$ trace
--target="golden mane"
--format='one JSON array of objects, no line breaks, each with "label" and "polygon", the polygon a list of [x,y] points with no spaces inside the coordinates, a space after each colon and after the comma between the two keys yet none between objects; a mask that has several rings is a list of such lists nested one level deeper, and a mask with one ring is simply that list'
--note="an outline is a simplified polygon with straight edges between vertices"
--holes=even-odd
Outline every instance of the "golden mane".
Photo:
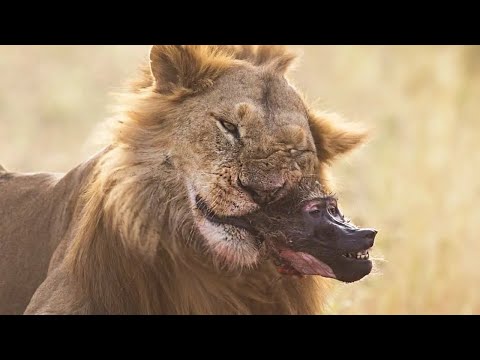
[{"label": "golden mane", "polygon": [[[211,81],[215,80],[224,71],[239,61],[243,61],[256,66],[265,66],[274,72],[285,73],[290,65],[295,60],[296,55],[283,46],[255,46],[237,45],[227,46],[210,46],[206,47],[198,46],[181,47],[190,52],[190,57],[200,58],[203,65],[201,75]],[[138,70],[136,76],[129,80],[125,89],[127,94],[136,94],[154,85],[154,79],[151,72],[149,60],[140,65]],[[178,48],[178,46],[170,46],[170,48]],[[189,80],[190,83],[194,83],[194,80]]]},{"label": "golden mane", "polygon": [[[152,49],[151,58],[164,57],[163,62],[177,68],[173,70],[144,65],[139,72],[138,77],[129,83],[128,91],[121,96],[121,102],[113,129],[113,141],[108,150],[99,160],[91,176],[91,180],[82,197],[83,208],[75,236],[66,255],[66,265],[80,283],[79,298],[89,298],[91,313],[130,314],[189,314],[233,314],[270,313],[305,314],[321,312],[323,299],[321,295],[328,282],[315,276],[301,279],[279,278],[272,264],[260,264],[258,269],[237,271],[222,270],[203,248],[190,218],[188,200],[178,173],[170,166],[168,154],[157,165],[153,165],[153,143],[160,143],[167,148],[174,145],[168,135],[178,117],[178,102],[183,98],[214,84],[215,79],[233,64],[240,62],[265,67],[266,71],[284,72],[295,57],[283,47],[203,46],[164,46]],[[174,72],[176,78],[157,85],[151,71],[162,73],[162,77],[167,79]]]}]

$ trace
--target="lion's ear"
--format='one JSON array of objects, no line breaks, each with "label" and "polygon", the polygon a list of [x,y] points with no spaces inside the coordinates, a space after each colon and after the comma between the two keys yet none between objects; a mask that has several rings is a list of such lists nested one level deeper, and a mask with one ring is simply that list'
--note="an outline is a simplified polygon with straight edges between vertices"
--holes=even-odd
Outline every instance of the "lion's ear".
[{"label": "lion's ear", "polygon": [[264,45],[260,45],[257,50],[257,60],[256,58],[258,64],[264,64],[276,72],[282,74],[286,73],[294,61],[296,59],[297,55],[289,51],[287,47],[283,46]]},{"label": "lion's ear", "polygon": [[298,56],[289,50],[286,46],[274,45],[261,45],[257,46],[253,45],[237,45],[233,47],[235,57],[238,59],[248,61],[257,66],[264,66],[272,70],[277,73],[284,74],[290,67],[296,58]]},{"label": "lion's ear", "polygon": [[150,67],[152,75],[155,80],[155,87],[158,92],[166,94],[174,93],[177,89],[195,91],[210,85],[221,72],[231,64],[231,58],[217,46],[177,45],[155,45],[151,48],[150,55]]},{"label": "lion's ear", "polygon": [[347,153],[360,145],[366,141],[368,137],[367,130],[360,128],[357,124],[347,123],[339,115],[332,113],[318,113],[310,115],[309,124],[315,144],[319,160],[323,162],[329,162],[338,156]]}]

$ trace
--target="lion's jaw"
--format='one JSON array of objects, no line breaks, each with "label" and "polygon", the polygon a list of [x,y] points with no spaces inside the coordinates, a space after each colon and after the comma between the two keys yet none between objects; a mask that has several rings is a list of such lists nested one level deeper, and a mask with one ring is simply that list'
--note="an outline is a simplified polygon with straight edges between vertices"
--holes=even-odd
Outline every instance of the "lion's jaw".
[{"label": "lion's jaw", "polygon": [[[213,221],[206,216],[199,207],[199,198],[198,192],[192,183],[187,181],[186,185],[193,215],[194,223],[205,241],[208,248],[214,257],[216,263],[229,269],[237,269],[253,267],[258,261],[260,256],[260,247],[256,239],[254,234],[243,228],[229,224],[222,224]],[[249,207],[250,203],[245,203],[246,207]]]}]

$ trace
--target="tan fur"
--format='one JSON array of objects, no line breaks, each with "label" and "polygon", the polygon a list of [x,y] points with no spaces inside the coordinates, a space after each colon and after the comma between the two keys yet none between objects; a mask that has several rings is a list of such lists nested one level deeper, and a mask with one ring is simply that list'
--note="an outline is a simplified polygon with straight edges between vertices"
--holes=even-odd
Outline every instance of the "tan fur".
[{"label": "tan fur", "polygon": [[[318,277],[295,278],[279,276],[271,262],[253,245],[247,233],[215,229],[205,223],[194,209],[191,192],[193,188],[221,215],[240,215],[256,209],[258,205],[236,183],[237,177],[268,193],[271,184],[282,183],[286,192],[303,175],[318,174],[324,185],[328,186],[327,162],[357,145],[364,137],[343,127],[340,131],[328,115],[315,116],[282,76],[294,57],[284,47],[190,46],[153,46],[150,56],[150,67],[143,69],[139,78],[131,82],[114,122],[112,145],[62,178],[45,175],[41,183],[22,175],[14,175],[37,190],[38,198],[24,196],[25,190],[13,182],[9,173],[0,174],[0,246],[4,249],[16,249],[11,258],[0,260],[0,313],[19,313],[35,292],[26,310],[27,314],[308,314],[321,313],[328,281]],[[38,253],[39,263],[27,289],[22,292],[18,289],[18,274],[29,274],[33,264],[17,261],[24,254],[30,262],[34,257],[31,246],[35,243],[43,249],[49,243],[48,250]],[[38,226],[36,233],[14,234],[19,229],[1,218],[10,216],[1,208],[15,209],[15,216],[25,227]],[[242,148],[220,127],[218,119],[236,123],[243,137]],[[36,208],[44,219],[55,219],[45,231],[31,211]],[[305,151],[300,160],[294,159],[290,149]],[[16,293],[20,299],[17,306],[9,306]],[[227,231],[229,240],[223,240],[222,231]],[[51,256],[51,262],[45,279],[46,265]],[[229,151],[238,153],[230,158]]]},{"label": "tan fur", "polygon": [[366,130],[360,127],[359,125],[346,122],[340,115],[333,113],[319,111],[314,113],[310,113],[310,127],[314,139],[318,157],[323,162],[331,162],[338,156],[347,153],[366,141],[368,136]]}]

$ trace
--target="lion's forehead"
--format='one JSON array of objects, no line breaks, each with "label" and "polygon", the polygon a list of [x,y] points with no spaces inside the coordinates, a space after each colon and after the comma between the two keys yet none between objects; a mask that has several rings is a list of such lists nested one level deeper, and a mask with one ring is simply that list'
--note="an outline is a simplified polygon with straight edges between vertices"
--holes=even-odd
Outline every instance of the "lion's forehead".
[{"label": "lion's forehead", "polygon": [[300,148],[304,149],[313,147],[313,142],[308,123],[307,107],[298,93],[284,78],[277,75],[263,73],[257,69],[237,69],[226,74],[218,79],[211,90],[201,100],[207,114],[214,112],[230,121],[237,123],[250,144],[259,148],[280,149]]},{"label": "lion's forehead", "polygon": [[297,92],[288,82],[285,78],[275,74],[265,73],[258,69],[242,68],[233,69],[222,76],[215,82],[212,89],[205,98],[211,105],[215,105],[227,107],[232,110],[239,109],[239,104],[248,104],[261,118],[268,118],[277,122],[282,121],[290,117],[289,121],[298,121],[302,118],[306,124],[307,115],[307,111],[305,103]]}]

